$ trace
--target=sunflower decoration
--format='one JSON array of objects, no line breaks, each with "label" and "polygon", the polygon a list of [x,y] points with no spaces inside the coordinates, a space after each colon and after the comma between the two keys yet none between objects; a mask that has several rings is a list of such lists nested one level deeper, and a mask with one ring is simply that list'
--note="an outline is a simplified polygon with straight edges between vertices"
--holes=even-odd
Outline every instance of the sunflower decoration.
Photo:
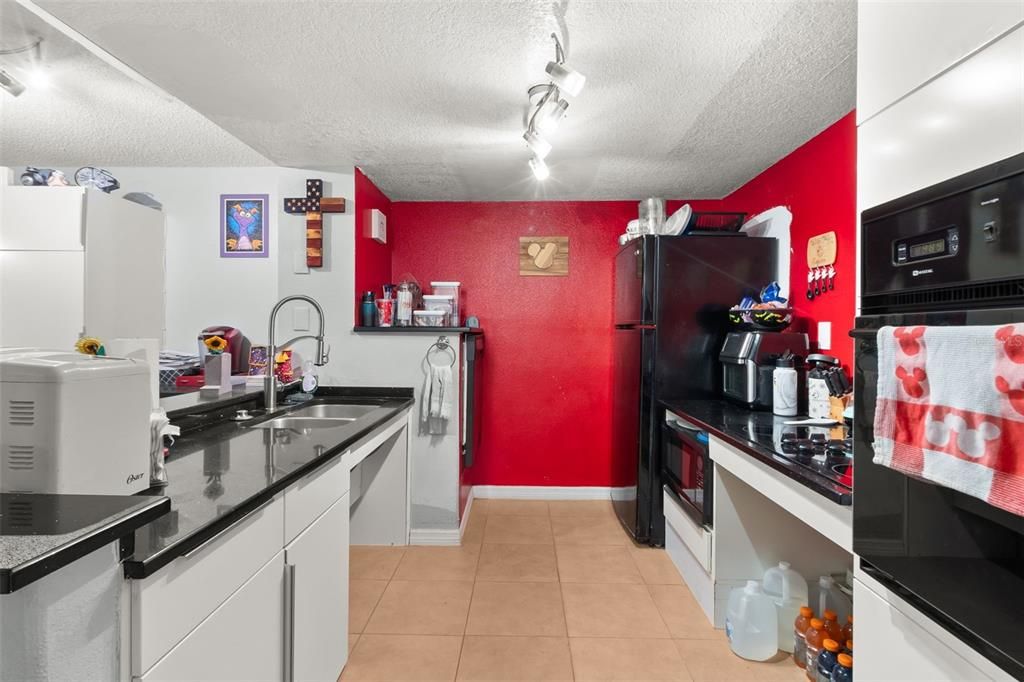
[{"label": "sunflower decoration", "polygon": [[204,343],[209,353],[213,355],[220,355],[227,349],[228,345],[227,341],[223,338],[219,336],[212,336],[204,339]]},{"label": "sunflower decoration", "polygon": [[100,339],[93,337],[82,337],[75,343],[75,349],[80,353],[88,355],[101,356],[106,356],[105,347]]}]

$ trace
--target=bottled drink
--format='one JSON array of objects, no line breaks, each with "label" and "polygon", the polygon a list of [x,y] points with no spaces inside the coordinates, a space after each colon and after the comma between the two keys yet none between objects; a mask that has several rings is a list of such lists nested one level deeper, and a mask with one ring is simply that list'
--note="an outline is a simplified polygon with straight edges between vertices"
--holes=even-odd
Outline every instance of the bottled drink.
[{"label": "bottled drink", "polygon": [[807,606],[802,606],[799,611],[799,614],[794,623],[794,631],[793,636],[794,640],[793,659],[797,666],[802,669],[806,667],[806,632],[814,615],[812,610]]},{"label": "bottled drink", "polygon": [[815,618],[810,620],[810,625],[805,633],[806,645],[806,656],[805,671],[808,679],[814,682],[816,682],[816,673],[818,657],[822,649],[824,639],[826,638],[823,621],[819,619]]},{"label": "bottled drink", "polygon": [[818,658],[816,678],[816,682],[830,682],[831,674],[832,670],[837,662],[837,656],[842,652],[839,643],[832,639],[825,639],[823,642],[823,648]]},{"label": "bottled drink", "polygon": [[826,609],[834,611],[841,622],[845,622],[847,616],[852,615],[852,601],[836,584],[834,579],[829,575],[819,577],[819,596],[818,613],[824,613]]},{"label": "bottled drink", "polygon": [[842,635],[842,629],[838,622],[836,613],[830,609],[826,609],[823,614],[822,618],[826,633],[827,638],[840,642],[845,641]]},{"label": "bottled drink", "polygon": [[841,641],[843,642],[852,641],[853,637],[853,615],[849,615],[846,620],[846,623],[843,628]]},{"label": "bottled drink", "polygon": [[844,653],[837,656],[837,663],[831,673],[830,682],[852,682],[853,678],[853,660],[852,656]]}]

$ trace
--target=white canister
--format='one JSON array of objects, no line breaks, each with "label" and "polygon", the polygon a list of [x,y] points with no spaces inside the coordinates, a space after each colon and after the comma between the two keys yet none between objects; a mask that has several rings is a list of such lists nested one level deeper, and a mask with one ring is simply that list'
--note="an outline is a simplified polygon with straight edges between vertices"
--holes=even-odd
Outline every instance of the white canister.
[{"label": "white canister", "polygon": [[781,416],[796,416],[798,412],[798,381],[797,372],[792,358],[779,358],[776,362],[776,366],[773,372],[773,414]]},{"label": "white canister", "polygon": [[404,283],[399,288],[397,294],[397,307],[396,316],[397,326],[412,326],[413,300],[413,295],[408,285]]}]

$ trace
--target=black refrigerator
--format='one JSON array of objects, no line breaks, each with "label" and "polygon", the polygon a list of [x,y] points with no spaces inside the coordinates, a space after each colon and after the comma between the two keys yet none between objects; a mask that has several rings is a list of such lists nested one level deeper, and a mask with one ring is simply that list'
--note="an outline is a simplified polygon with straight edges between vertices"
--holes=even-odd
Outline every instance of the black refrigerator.
[{"label": "black refrigerator", "polygon": [[613,455],[615,472],[626,478],[625,489],[613,494],[617,516],[636,541],[661,547],[664,543],[660,425],[665,413],[658,408],[659,400],[720,397],[721,371],[717,356],[728,326],[727,310],[747,294],[754,295],[776,277],[777,243],[774,238],[755,238],[737,234],[669,237],[644,236],[627,243],[616,256],[614,279],[613,411]]}]

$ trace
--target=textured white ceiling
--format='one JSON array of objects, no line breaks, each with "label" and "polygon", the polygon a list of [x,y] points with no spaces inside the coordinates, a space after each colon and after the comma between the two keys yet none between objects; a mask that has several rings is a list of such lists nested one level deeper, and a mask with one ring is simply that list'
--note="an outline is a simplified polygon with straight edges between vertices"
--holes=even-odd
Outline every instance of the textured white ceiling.
[{"label": "textured white ceiling", "polygon": [[[43,37],[42,61],[51,76],[52,87],[44,91],[30,87],[17,99],[0,90],[0,166],[39,165],[73,167],[84,165],[232,166],[273,165],[270,161],[185,104],[125,76],[11,0],[0,0],[0,51],[32,43],[33,37]],[[0,66],[24,81],[37,62],[32,55],[0,56]]]},{"label": "textured white ceiling", "polygon": [[[410,200],[618,199],[648,196],[719,197],[736,188],[854,107],[856,0],[657,1],[653,0],[382,0],[375,1],[193,0],[37,0],[38,4],[277,164],[319,168],[362,167],[392,198]],[[589,78],[554,140],[549,181],[535,183],[527,167],[528,153],[521,139],[528,87],[542,79],[545,64],[552,56],[551,31],[567,34],[568,62]]]}]

